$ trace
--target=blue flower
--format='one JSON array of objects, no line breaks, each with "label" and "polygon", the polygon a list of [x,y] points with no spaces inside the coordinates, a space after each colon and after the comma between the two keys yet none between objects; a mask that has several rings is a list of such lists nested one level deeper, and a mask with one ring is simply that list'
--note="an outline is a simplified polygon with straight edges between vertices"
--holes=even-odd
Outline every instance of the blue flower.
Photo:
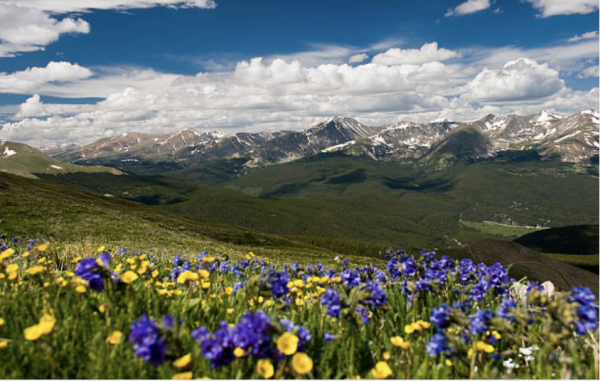
[{"label": "blue flower", "polygon": [[181,266],[183,264],[180,253],[179,255],[178,253],[173,259],[173,265],[176,266]]},{"label": "blue flower", "polygon": [[437,328],[443,328],[447,327],[450,323],[450,317],[451,311],[450,307],[444,303],[438,308],[433,308],[431,311],[430,321],[434,323]]},{"label": "blue flower", "polygon": [[325,343],[327,343],[337,338],[335,337],[337,336],[328,333],[324,333],[324,339]]},{"label": "blue flower", "polygon": [[480,334],[486,332],[488,329],[486,323],[490,321],[494,314],[488,309],[480,310],[475,313],[469,317],[471,324],[471,330],[474,335]]},{"label": "blue flower", "polygon": [[437,333],[431,337],[430,341],[426,345],[426,350],[430,357],[434,357],[449,349],[446,343],[447,339],[445,335],[441,333]]},{"label": "blue flower", "polygon": [[144,359],[147,363],[158,366],[165,362],[167,346],[164,339],[160,336],[160,332],[156,324],[156,321],[150,319],[144,314],[137,323],[134,319],[130,328],[131,332],[128,340],[134,344],[135,355]]}]

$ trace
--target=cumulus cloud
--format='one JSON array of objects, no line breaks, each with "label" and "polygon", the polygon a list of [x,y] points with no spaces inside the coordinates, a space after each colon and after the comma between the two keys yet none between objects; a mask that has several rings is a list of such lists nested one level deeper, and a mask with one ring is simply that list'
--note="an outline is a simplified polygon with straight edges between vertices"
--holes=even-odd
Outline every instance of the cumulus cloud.
[{"label": "cumulus cloud", "polygon": [[547,97],[556,93],[564,88],[564,82],[559,77],[559,73],[555,70],[549,68],[547,64],[539,64],[535,61],[525,58],[521,58],[515,61],[511,61],[505,64],[502,69],[495,70],[486,68],[465,86],[468,90],[466,97],[472,100],[486,102],[499,102],[527,100]]},{"label": "cumulus cloud", "polygon": [[586,14],[596,11],[599,7],[599,2],[596,0],[524,0],[532,4],[533,7],[540,11],[542,17],[547,17],[559,15]]},{"label": "cumulus cloud", "polygon": [[178,8],[191,7],[211,9],[217,6],[213,0],[76,0],[0,0],[0,57],[10,57],[27,52],[43,50],[49,44],[58,40],[62,34],[87,34],[90,30],[90,24],[81,18],[67,17],[58,18],[59,14],[88,11],[94,9],[101,9],[106,10],[113,9],[118,10],[136,8],[148,8],[158,6],[168,6]]},{"label": "cumulus cloud", "polygon": [[[351,54],[340,63],[316,63],[312,65],[289,57],[308,57],[303,53],[289,55],[285,58],[267,57],[240,61],[228,72],[201,72],[195,75],[177,75],[130,67],[112,68],[94,68],[94,75],[65,83],[47,82],[37,86],[32,96],[15,110],[0,130],[0,137],[36,145],[63,142],[88,143],[99,138],[126,132],[166,133],[186,128],[202,130],[221,130],[227,133],[242,131],[265,131],[306,128],[333,115],[356,117],[365,124],[382,125],[394,123],[397,117],[410,120],[429,121],[439,119],[474,120],[488,113],[534,113],[543,108],[572,112],[591,107],[598,102],[598,91],[573,91],[565,86],[551,57],[552,64],[542,59],[512,59],[499,63],[494,63],[505,53],[499,53],[492,62],[470,57],[450,63],[442,60],[448,55],[427,56],[393,61],[388,64],[375,59],[351,65],[346,63]],[[578,45],[588,44],[590,40],[563,45],[575,50],[567,54],[578,72],[592,62]],[[99,97],[104,100],[87,104],[50,104],[42,101],[46,95],[65,97]],[[524,56],[542,56],[541,50],[518,50]],[[344,47],[358,55],[360,49]],[[435,44],[435,52],[444,51]]]},{"label": "cumulus cloud", "polygon": [[458,16],[475,13],[489,8],[491,5],[489,0],[469,0],[460,4],[454,8],[449,9],[445,15],[445,17]]},{"label": "cumulus cloud", "polygon": [[0,93],[9,93],[26,94],[37,90],[45,84],[55,82],[67,82],[80,80],[92,76],[92,72],[88,69],[80,66],[76,64],[72,64],[67,62],[51,62],[45,67],[35,67],[9,74],[4,73],[0,73]]},{"label": "cumulus cloud", "polygon": [[79,18],[71,18],[69,17],[59,20],[38,9],[28,8],[19,5],[0,3],[0,57],[13,57],[16,53],[43,50],[45,46],[57,40],[61,34],[72,33],[81,33],[85,34],[89,33],[90,25],[85,21]]},{"label": "cumulus cloud", "polygon": [[454,58],[460,57],[460,53],[455,52],[444,48],[438,48],[437,42],[425,43],[420,49],[406,49],[392,48],[383,53],[375,55],[372,60],[373,63],[385,65],[418,64],[434,61],[442,61]]},{"label": "cumulus cloud", "polygon": [[590,39],[598,39],[599,35],[599,31],[590,31],[592,32],[587,32],[580,35],[577,35],[572,37],[567,40],[570,42],[576,42],[581,40]]},{"label": "cumulus cloud", "polygon": [[359,53],[351,56],[348,60],[349,63],[359,63],[364,61],[370,57],[367,54],[363,53]]}]

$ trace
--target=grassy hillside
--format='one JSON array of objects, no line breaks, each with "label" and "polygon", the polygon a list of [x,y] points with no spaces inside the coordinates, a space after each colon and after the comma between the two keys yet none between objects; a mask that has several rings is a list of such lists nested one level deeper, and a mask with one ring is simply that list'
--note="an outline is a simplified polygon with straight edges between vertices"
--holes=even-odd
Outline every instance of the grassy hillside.
[{"label": "grassy hillside", "polygon": [[117,169],[100,166],[83,166],[67,163],[63,163],[57,160],[51,158],[40,151],[27,145],[20,143],[4,141],[0,141],[0,172],[4,172],[32,178],[36,177],[35,173],[48,174],[55,174],[79,172],[92,173],[101,173],[122,174]]},{"label": "grassy hillside", "polygon": [[44,178],[87,189],[102,195],[107,194],[152,205],[158,205],[167,210],[190,218],[227,224],[310,243],[332,250],[378,254],[383,247],[400,245],[413,248],[458,246],[488,237],[513,239],[536,230],[536,225],[553,226],[597,222],[598,181],[587,172],[594,167],[580,167],[569,164],[531,160],[482,161],[470,164],[459,163],[435,172],[410,162],[380,162],[334,153],[265,168],[243,169],[243,159],[215,162],[173,173],[181,177],[158,177],[69,174]]}]

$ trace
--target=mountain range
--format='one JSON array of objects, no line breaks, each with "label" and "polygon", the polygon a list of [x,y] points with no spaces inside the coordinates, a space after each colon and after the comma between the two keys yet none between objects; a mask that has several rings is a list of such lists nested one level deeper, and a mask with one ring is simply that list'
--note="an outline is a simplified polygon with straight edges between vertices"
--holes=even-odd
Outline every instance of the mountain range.
[{"label": "mountain range", "polygon": [[189,128],[172,134],[127,133],[102,139],[82,147],[73,145],[49,148],[44,151],[59,161],[87,165],[106,165],[138,173],[146,171],[161,173],[219,159],[232,158],[245,158],[245,167],[259,167],[288,162],[322,153],[339,151],[365,155],[375,160],[423,159],[437,163],[449,160],[475,159],[494,157],[505,151],[536,151],[542,159],[557,158],[564,162],[587,163],[597,160],[599,145],[599,131],[600,115],[597,111],[589,110],[566,116],[544,110],[537,114],[527,116],[511,115],[501,117],[490,115],[475,121],[465,122],[446,121],[426,123],[401,122],[391,126],[367,126],[352,118],[334,117],[320,123],[309,129],[301,131],[258,132],[240,132],[230,136],[220,132],[198,132]]}]

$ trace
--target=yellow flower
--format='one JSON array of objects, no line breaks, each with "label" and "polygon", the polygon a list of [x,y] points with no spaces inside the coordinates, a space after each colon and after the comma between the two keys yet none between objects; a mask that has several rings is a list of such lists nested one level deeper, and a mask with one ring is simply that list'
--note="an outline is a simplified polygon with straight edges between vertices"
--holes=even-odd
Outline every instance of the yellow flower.
[{"label": "yellow flower", "polygon": [[185,271],[179,275],[177,279],[177,283],[181,283],[182,284],[187,282],[188,281],[197,281],[199,278],[198,274],[190,271]]},{"label": "yellow flower", "polygon": [[114,345],[118,344],[121,339],[122,335],[122,332],[118,331],[114,331],[107,339],[106,342],[112,345]]},{"label": "yellow flower", "polygon": [[377,379],[384,379],[388,377],[392,374],[392,370],[391,369],[387,363],[383,361],[381,361],[376,364],[375,368],[371,370],[372,375]]},{"label": "yellow flower", "polygon": [[390,340],[393,346],[400,347],[405,350],[409,348],[411,344],[410,342],[405,342],[402,337],[398,336],[394,336],[396,337],[392,337]]},{"label": "yellow flower", "polygon": [[11,248],[6,250],[5,250],[0,253],[0,261],[1,261],[7,258],[13,254],[14,252],[15,251]]},{"label": "yellow flower", "polygon": [[295,300],[295,304],[298,306],[303,306],[305,303],[303,299],[301,298],[296,298]]},{"label": "yellow flower", "polygon": [[8,265],[6,268],[6,273],[10,273],[15,272],[18,270],[19,266],[18,264],[13,264],[15,263]]},{"label": "yellow flower", "polygon": [[155,278],[159,275],[159,271],[158,270],[154,270],[152,273],[152,277]]},{"label": "yellow flower", "polygon": [[80,285],[78,285],[75,290],[77,291],[75,292],[81,293],[85,293],[87,290],[86,286]]},{"label": "yellow flower", "polygon": [[448,359],[447,360],[446,358],[445,363],[448,367],[452,367],[453,365],[452,361]]},{"label": "yellow flower", "polygon": [[192,379],[193,375],[191,371],[189,372],[184,372],[175,374],[172,378],[172,379],[177,380],[187,380]]},{"label": "yellow flower", "polygon": [[257,361],[256,372],[262,377],[266,379],[273,377],[274,373],[274,369],[272,364],[271,364],[270,360],[266,359],[261,359]]},{"label": "yellow flower", "polygon": [[99,306],[99,310],[101,313],[105,313],[108,308],[108,304],[106,303],[104,303]]},{"label": "yellow flower", "polygon": [[494,348],[493,346],[483,342],[477,342],[476,346],[477,350],[486,352],[487,353],[492,353],[494,352]]},{"label": "yellow flower", "polygon": [[46,251],[49,245],[50,244],[47,243],[40,245],[35,249],[38,251],[42,252]]},{"label": "yellow flower", "polygon": [[391,355],[390,353],[386,351],[386,352],[383,353],[383,358],[385,361],[389,361],[391,359]]},{"label": "yellow flower", "polygon": [[135,272],[131,271],[126,271],[121,277],[121,281],[128,284],[138,279],[139,277]]},{"label": "yellow flower", "polygon": [[202,262],[211,263],[215,261],[215,258],[213,257],[203,257]]},{"label": "yellow flower", "polygon": [[202,278],[206,279],[210,277],[210,272],[206,270],[202,269],[201,268],[198,272],[198,273]]},{"label": "yellow flower", "polygon": [[203,289],[206,289],[210,288],[211,284],[210,282],[206,282],[204,280],[201,284],[201,285]]},{"label": "yellow flower", "polygon": [[291,355],[295,353],[297,349],[299,339],[298,337],[288,332],[286,332],[280,336],[277,342],[277,347],[280,352],[286,355]]},{"label": "yellow flower", "polygon": [[53,329],[54,325],[56,321],[54,317],[45,313],[40,320],[39,324],[33,326],[25,329],[24,332],[25,338],[30,341],[34,341],[43,335],[51,333]]},{"label": "yellow flower", "polygon": [[312,370],[313,366],[313,362],[311,358],[305,353],[299,352],[294,355],[291,362],[293,368],[295,372],[302,375],[306,374]]},{"label": "yellow flower", "polygon": [[225,292],[227,295],[231,295],[233,291],[233,288],[231,287],[225,287]]},{"label": "yellow flower", "polygon": [[7,347],[8,343],[8,341],[0,341],[0,349],[3,349]]},{"label": "yellow flower", "polygon": [[3,326],[5,324],[5,320],[2,318],[0,318],[0,326]]},{"label": "yellow flower", "polygon": [[99,253],[105,251],[105,246],[103,246],[105,245],[101,246],[97,249],[97,253],[98,251]]},{"label": "yellow flower", "polygon": [[45,267],[43,266],[34,266],[26,271],[28,274],[33,275],[37,274],[45,270]]},{"label": "yellow flower", "polygon": [[233,308],[229,308],[226,310],[227,314],[233,314],[234,310]]},{"label": "yellow flower", "polygon": [[11,272],[7,274],[9,275],[8,278],[9,280],[13,280],[18,277],[16,276],[18,275],[17,272]]},{"label": "yellow flower", "polygon": [[191,362],[191,353],[190,353],[186,355],[172,362],[174,367],[179,369],[186,368]]},{"label": "yellow flower", "polygon": [[67,271],[66,270],[65,275],[68,277],[74,277],[75,275],[73,272]]},{"label": "yellow flower", "polygon": [[234,351],[234,355],[237,357],[242,357],[246,355],[246,351],[243,349],[239,347],[237,347]]},{"label": "yellow flower", "polygon": [[71,261],[71,262],[75,264],[76,264],[81,261],[82,257],[80,256],[78,256]]}]

